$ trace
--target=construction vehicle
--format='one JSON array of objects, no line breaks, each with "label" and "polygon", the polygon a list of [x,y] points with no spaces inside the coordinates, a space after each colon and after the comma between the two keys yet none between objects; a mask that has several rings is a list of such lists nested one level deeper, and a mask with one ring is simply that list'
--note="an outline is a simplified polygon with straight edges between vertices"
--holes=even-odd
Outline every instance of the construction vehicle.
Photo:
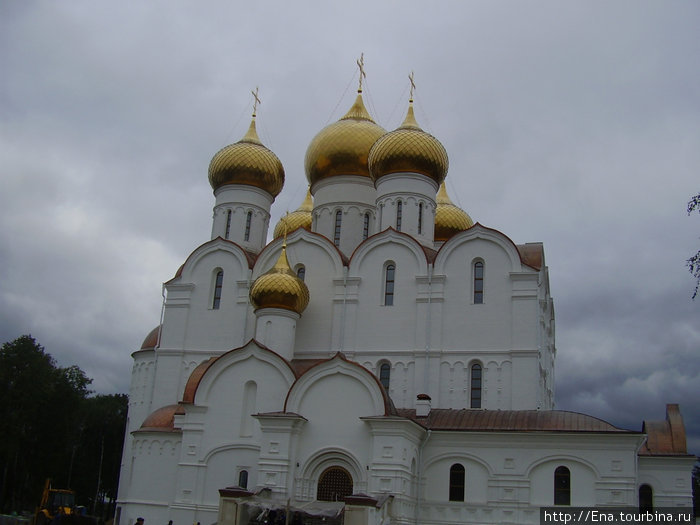
[{"label": "construction vehicle", "polygon": [[58,489],[52,488],[50,479],[47,479],[43,490],[40,504],[35,513],[34,521],[33,525],[93,525],[96,520],[92,517],[85,515],[84,508],[75,507],[75,491],[68,489]]}]

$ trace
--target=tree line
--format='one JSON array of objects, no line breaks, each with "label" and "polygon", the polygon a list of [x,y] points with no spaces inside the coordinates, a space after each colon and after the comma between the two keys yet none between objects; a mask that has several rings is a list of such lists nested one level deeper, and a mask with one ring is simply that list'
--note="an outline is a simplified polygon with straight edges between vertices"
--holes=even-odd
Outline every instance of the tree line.
[{"label": "tree line", "polygon": [[92,382],[78,366],[59,367],[49,353],[29,335],[25,335],[4,344],[0,350],[0,474],[0,513],[34,511],[39,502],[45,480],[50,478],[53,488],[70,488],[76,491],[76,504],[84,506],[88,513],[107,520],[113,515],[116,498],[128,403],[127,394],[96,395],[88,388]]}]

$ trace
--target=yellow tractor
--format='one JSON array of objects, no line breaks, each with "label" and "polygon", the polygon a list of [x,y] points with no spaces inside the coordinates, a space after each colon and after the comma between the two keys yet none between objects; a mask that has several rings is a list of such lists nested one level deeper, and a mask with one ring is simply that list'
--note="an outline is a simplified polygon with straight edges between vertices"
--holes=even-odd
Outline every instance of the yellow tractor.
[{"label": "yellow tractor", "polygon": [[75,502],[75,491],[68,489],[55,489],[51,487],[50,479],[47,479],[42,494],[41,502],[35,513],[34,525],[48,525],[53,523],[55,525],[65,525],[74,524],[80,522],[83,517],[76,509]]}]

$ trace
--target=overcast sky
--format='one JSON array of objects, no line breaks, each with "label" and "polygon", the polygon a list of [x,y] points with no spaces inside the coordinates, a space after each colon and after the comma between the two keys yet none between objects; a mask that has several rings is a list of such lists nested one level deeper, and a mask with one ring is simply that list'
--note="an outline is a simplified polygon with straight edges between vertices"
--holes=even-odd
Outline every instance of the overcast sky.
[{"label": "overcast sky", "polygon": [[259,85],[258,131],[264,143],[280,157],[286,170],[286,186],[273,205],[271,225],[302,202],[306,185],[303,161],[308,142],[326,125],[338,119],[351,105],[357,85],[356,60],[365,53],[365,100],[375,120],[389,131],[401,123],[407,104],[410,70],[416,74],[416,117],[423,128],[442,140],[451,159],[447,186],[452,199],[483,225],[500,230],[517,243],[544,242],[557,318],[557,408],[589,413],[624,428],[640,431],[642,420],[663,420],[666,403],[680,403],[692,452],[700,454],[700,300],[691,301],[694,282],[684,262],[700,248],[700,216],[685,213],[688,200],[700,191],[700,3],[693,1],[532,1],[190,2],[167,0],[143,2],[5,1],[0,4],[0,341],[31,333],[62,366],[77,364],[94,380],[93,387],[99,393],[128,392],[132,353],[160,319],[162,287],[194,248],[210,239],[213,196],[207,178],[208,163],[218,149],[243,137],[249,123],[253,89]]}]

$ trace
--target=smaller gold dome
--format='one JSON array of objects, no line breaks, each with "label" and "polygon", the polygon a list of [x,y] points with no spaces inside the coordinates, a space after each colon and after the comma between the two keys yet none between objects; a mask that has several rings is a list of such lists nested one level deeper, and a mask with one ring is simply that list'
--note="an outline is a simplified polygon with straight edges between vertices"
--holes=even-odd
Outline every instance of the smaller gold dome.
[{"label": "smaller gold dome", "polygon": [[274,238],[278,238],[299,228],[302,227],[310,231],[312,223],[312,218],[313,202],[310,190],[307,190],[306,198],[298,209],[291,213],[289,213],[281,218],[276,225],[274,231]]},{"label": "smaller gold dome", "polygon": [[375,181],[385,175],[398,172],[419,173],[431,178],[438,184],[442,183],[447,173],[449,164],[447,153],[444,147],[436,138],[422,130],[418,125],[415,119],[412,100],[410,101],[406,117],[401,126],[395,130],[386,134],[376,141],[369,153],[369,165],[371,178]]},{"label": "smaller gold dome", "polygon": [[251,288],[249,297],[256,310],[263,308],[279,308],[294,311],[300,315],[308,305],[310,298],[308,287],[290,268],[286,254],[286,246],[283,246],[281,253],[275,265],[265,273],[256,279]]},{"label": "smaller gold dome", "polygon": [[359,92],[353,105],[345,115],[338,121],[327,126],[316,135],[307,149],[305,160],[305,170],[310,186],[320,180],[337,175],[356,175],[369,177],[369,171],[367,159],[370,149],[377,139],[387,132],[374,122],[364,105],[362,97]]},{"label": "smaller gold dome", "polygon": [[274,197],[278,195],[283,187],[285,175],[282,163],[276,155],[261,143],[256,131],[255,119],[254,117],[246,134],[241,140],[223,148],[214,155],[209,166],[209,182],[214,190],[228,184],[240,184],[253,186],[268,192]]},{"label": "smaller gold dome", "polygon": [[455,234],[468,229],[474,225],[473,221],[467,213],[452,203],[446,191],[445,183],[443,182],[440,187],[436,198],[437,204],[435,216],[434,233],[434,241],[446,241]]}]

